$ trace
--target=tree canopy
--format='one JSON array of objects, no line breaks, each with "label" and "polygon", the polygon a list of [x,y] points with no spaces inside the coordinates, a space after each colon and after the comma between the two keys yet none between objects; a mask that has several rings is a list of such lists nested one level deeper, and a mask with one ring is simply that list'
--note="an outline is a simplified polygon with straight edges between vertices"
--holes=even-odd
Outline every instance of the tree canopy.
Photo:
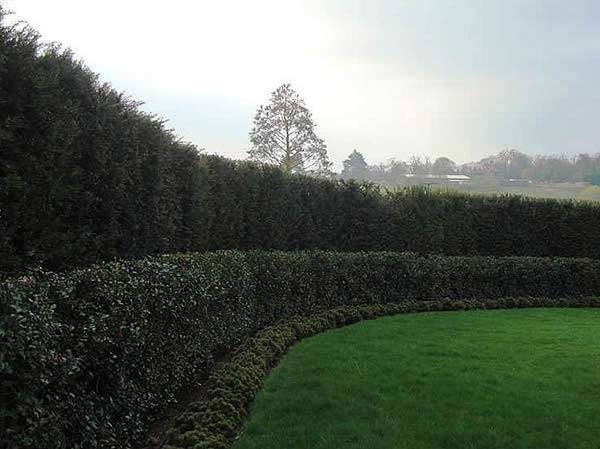
[{"label": "tree canopy", "polygon": [[318,137],[315,131],[316,126],[312,118],[312,114],[306,106],[304,101],[289,84],[283,84],[272,93],[269,104],[260,106],[256,113],[250,135],[251,148],[248,152],[250,159],[279,166],[286,172],[321,174],[328,172],[331,166],[324,141]]},{"label": "tree canopy", "polygon": [[365,180],[369,178],[369,168],[367,163],[363,155],[355,149],[348,157],[347,159],[343,161],[343,169],[340,176],[344,179],[348,179]]},{"label": "tree canopy", "polygon": [[434,162],[432,166],[432,173],[439,175],[445,175],[452,174],[456,172],[456,166],[455,162],[450,159],[446,157],[438,157]]}]

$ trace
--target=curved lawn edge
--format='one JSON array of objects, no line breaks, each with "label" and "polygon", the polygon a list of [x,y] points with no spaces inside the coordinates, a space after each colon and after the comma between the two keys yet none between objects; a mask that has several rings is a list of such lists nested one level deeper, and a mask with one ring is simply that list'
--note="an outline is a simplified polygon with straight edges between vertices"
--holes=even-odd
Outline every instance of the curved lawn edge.
[{"label": "curved lawn edge", "polygon": [[421,301],[408,300],[402,303],[370,305],[344,306],[303,318],[297,318],[267,327],[249,339],[231,354],[231,358],[211,374],[204,393],[200,399],[187,405],[185,412],[176,417],[168,427],[162,441],[154,441],[147,447],[168,449],[189,448],[224,449],[230,447],[248,419],[251,406],[270,371],[297,341],[336,328],[379,317],[407,313],[446,311],[551,307],[565,308],[600,307],[600,298],[582,297],[565,299],[547,298],[509,298],[497,300],[455,300]]}]

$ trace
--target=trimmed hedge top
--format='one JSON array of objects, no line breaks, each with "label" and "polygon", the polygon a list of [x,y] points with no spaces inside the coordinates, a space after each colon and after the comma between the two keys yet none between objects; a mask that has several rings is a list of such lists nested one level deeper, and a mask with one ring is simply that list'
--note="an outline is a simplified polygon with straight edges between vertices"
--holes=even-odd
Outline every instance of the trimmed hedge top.
[{"label": "trimmed hedge top", "polygon": [[223,251],[211,253],[174,255],[140,260],[108,263],[64,273],[36,273],[0,283],[0,385],[6,420],[1,441],[13,448],[129,448],[141,440],[154,413],[175,399],[177,391],[204,378],[219,357],[265,327],[296,316],[305,316],[339,307],[359,304],[404,303],[407,299],[416,300],[523,297],[580,297],[600,294],[600,260],[583,259],[460,257],[421,257],[410,254],[384,252],[376,253]]}]

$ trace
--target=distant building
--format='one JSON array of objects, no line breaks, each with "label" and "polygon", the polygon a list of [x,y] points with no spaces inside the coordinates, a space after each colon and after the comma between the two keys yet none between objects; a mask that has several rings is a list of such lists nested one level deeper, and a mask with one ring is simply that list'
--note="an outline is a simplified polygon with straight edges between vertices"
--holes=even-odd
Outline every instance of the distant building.
[{"label": "distant building", "polygon": [[503,183],[504,185],[523,186],[527,186],[533,183],[533,181],[527,179],[523,179],[509,178],[511,179],[504,180]]},{"label": "distant building", "polygon": [[471,177],[466,175],[453,174],[445,175],[423,174],[406,174],[403,175],[406,179],[408,185],[445,185],[445,186],[461,184],[467,184],[471,181]]}]

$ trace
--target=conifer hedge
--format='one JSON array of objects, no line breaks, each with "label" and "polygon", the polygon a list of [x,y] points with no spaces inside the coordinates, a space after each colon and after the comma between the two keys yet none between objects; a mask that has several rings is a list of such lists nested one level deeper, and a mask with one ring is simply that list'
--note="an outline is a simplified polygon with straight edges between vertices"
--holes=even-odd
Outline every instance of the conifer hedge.
[{"label": "conifer hedge", "polygon": [[555,258],[427,257],[391,252],[362,253],[308,252],[219,251],[210,253],[165,256],[132,261],[112,262],[61,273],[35,272],[0,283],[0,386],[3,422],[0,446],[15,448],[127,448],[136,445],[146,433],[148,422],[156,412],[172,402],[181,388],[205,378],[218,358],[267,326],[301,316],[308,316],[343,306],[390,303],[399,305],[427,300],[455,302],[483,298],[491,299],[515,297],[581,298],[600,294],[600,260]]},{"label": "conifer hedge", "polygon": [[33,265],[55,270],[116,258],[132,258],[165,253],[222,249],[277,249],[386,250],[453,255],[510,255],[584,257],[600,258],[600,204],[501,196],[488,197],[410,189],[387,194],[373,186],[287,175],[277,168],[199,154],[195,146],[181,141],[160,119],[142,111],[138,103],[107,85],[69,52],[56,45],[42,45],[38,33],[24,25],[8,26],[0,5],[0,272],[18,272]]}]

